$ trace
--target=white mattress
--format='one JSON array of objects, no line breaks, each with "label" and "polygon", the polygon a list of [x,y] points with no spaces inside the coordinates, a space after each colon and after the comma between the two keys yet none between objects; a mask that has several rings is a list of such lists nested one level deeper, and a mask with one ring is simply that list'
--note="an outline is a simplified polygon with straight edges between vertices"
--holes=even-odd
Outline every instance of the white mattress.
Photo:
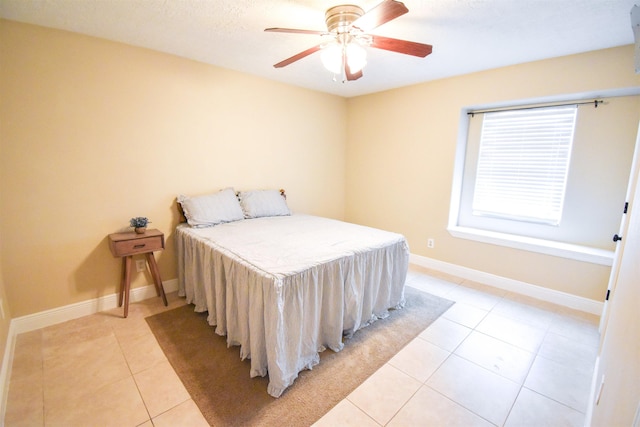
[{"label": "white mattress", "polygon": [[195,305],[196,312],[208,311],[208,322],[216,327],[216,333],[227,336],[227,345],[240,345],[240,358],[251,358],[251,377],[269,375],[268,394],[278,398],[303,369],[310,369],[319,362],[319,353],[327,348],[338,351],[343,348],[343,335],[349,336],[376,319],[386,317],[390,308],[401,308],[404,304],[404,284],[408,268],[409,252],[407,242],[402,235],[372,228],[309,215],[286,216],[249,219],[198,229],[183,225],[178,226],[175,236],[178,256],[179,294]]}]

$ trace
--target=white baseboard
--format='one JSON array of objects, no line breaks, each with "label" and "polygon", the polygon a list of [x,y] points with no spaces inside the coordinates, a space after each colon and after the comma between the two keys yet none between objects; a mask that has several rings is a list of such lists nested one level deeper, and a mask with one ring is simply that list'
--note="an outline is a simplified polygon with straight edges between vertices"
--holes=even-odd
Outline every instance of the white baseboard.
[{"label": "white baseboard", "polygon": [[[113,294],[41,312],[12,319],[11,326],[15,328],[15,334],[27,332],[100,312],[118,307],[118,293]],[[155,285],[146,286],[135,288],[130,291],[130,303],[141,301],[156,296]],[[166,293],[177,291],[178,287],[178,283],[177,279],[163,281],[163,287]]]},{"label": "white baseboard", "polygon": [[4,426],[9,387],[9,383],[15,347],[15,339],[16,335],[12,324],[10,323],[2,364],[0,371],[0,426]]},{"label": "white baseboard", "polygon": [[597,315],[601,315],[603,308],[603,302],[597,301],[582,297],[516,280],[503,277],[461,266],[418,255],[410,254],[410,263],[465,279],[470,280],[504,290],[509,291],[534,298],[581,311]]},{"label": "white baseboard", "polygon": [[592,421],[594,406],[597,398],[596,393],[599,388],[598,375],[599,377],[600,371],[599,373],[600,354],[598,354],[595,363],[590,390],[588,405],[585,414],[584,426],[587,427],[592,425]]},{"label": "white baseboard", "polygon": [[[16,337],[18,334],[35,330],[114,308],[118,307],[118,293],[113,294],[41,312],[12,319],[10,323],[4,355],[0,372],[0,426],[4,425],[4,422],[11,370],[14,354]],[[142,287],[135,288],[130,291],[130,303],[152,298],[157,296],[154,284]],[[163,286],[165,293],[173,292],[178,290],[178,279],[163,281]]]}]

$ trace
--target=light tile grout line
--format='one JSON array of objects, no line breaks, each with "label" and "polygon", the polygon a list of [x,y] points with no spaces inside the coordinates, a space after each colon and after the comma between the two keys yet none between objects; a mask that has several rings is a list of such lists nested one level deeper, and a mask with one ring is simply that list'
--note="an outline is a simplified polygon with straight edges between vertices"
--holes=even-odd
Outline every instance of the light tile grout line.
[{"label": "light tile grout line", "polygon": [[121,341],[112,324],[110,327],[116,339],[116,341],[124,359],[128,369],[130,373],[130,376],[135,385],[138,395],[140,399],[143,403],[148,419],[139,425],[145,424],[147,422],[153,422],[150,413],[147,402],[143,399],[142,393],[136,380],[134,374],[132,370],[131,365],[124,352]]}]

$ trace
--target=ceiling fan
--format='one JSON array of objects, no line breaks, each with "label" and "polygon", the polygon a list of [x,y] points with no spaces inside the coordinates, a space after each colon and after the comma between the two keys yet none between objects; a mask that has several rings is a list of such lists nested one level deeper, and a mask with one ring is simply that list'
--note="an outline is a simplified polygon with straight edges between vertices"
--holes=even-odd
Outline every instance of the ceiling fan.
[{"label": "ceiling fan", "polygon": [[328,38],[329,40],[299,53],[274,65],[275,69],[283,67],[321,50],[321,59],[327,69],[349,81],[356,80],[363,76],[362,69],[366,63],[366,52],[362,46],[367,46],[419,57],[425,57],[432,52],[432,45],[425,44],[369,34],[370,31],[408,12],[407,7],[401,2],[393,0],[385,0],[366,13],[357,5],[340,5],[329,8],[324,15],[328,31],[281,28],[266,28],[265,32],[277,32],[303,34],[315,34]]}]

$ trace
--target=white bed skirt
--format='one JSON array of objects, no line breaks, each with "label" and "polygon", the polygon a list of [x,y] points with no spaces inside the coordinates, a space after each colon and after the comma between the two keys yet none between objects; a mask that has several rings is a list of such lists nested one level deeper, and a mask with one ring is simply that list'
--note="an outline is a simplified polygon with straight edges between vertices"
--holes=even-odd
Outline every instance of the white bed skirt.
[{"label": "white bed skirt", "polygon": [[[175,234],[178,258],[179,293],[200,312],[208,311],[208,322],[215,327],[216,333],[227,337],[227,345],[240,346],[240,358],[251,360],[251,377],[269,375],[268,394],[278,398],[294,381],[301,370],[313,368],[319,361],[319,353],[327,348],[339,352],[343,347],[343,335],[347,337],[376,319],[386,317],[390,308],[401,308],[404,304],[404,286],[409,262],[409,249],[404,237],[398,234],[322,218],[302,215],[288,217],[263,218],[240,221],[206,229],[196,229],[179,225]],[[310,234],[321,234],[319,242],[314,241],[307,252],[303,247],[313,240]],[[357,239],[355,245],[350,240],[351,234]]]}]

